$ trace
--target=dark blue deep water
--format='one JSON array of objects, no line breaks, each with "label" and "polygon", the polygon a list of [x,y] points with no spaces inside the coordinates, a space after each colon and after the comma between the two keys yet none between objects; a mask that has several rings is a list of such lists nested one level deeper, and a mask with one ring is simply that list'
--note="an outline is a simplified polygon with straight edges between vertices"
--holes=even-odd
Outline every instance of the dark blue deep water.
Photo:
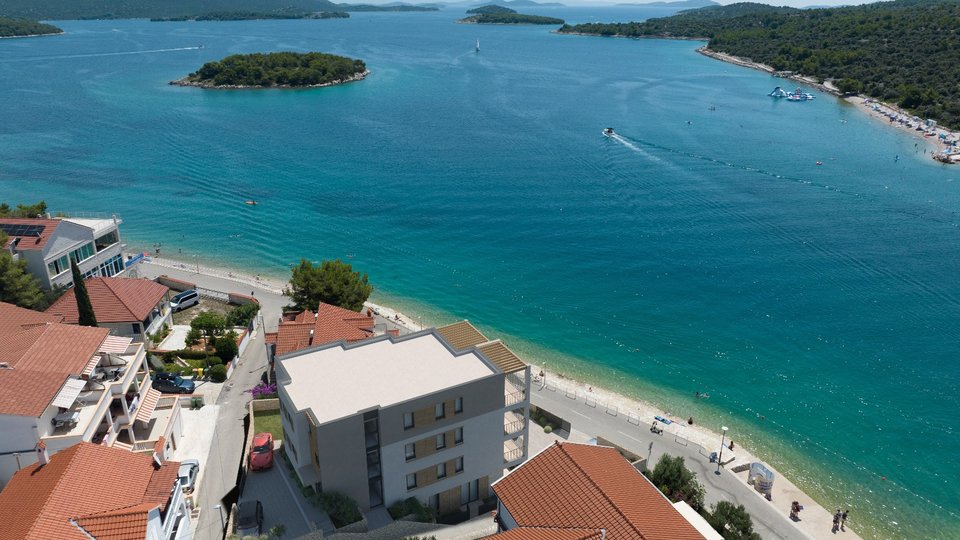
[{"label": "dark blue deep water", "polygon": [[[771,101],[765,94],[782,80],[699,56],[695,42],[607,39],[555,35],[542,27],[483,27],[454,24],[458,11],[425,14],[354,14],[349,20],[170,23],[135,21],[62,22],[66,36],[0,41],[0,200],[27,203],[43,197],[54,210],[120,213],[130,248],[163,242],[164,252],[283,277],[298,259],[348,258],[377,285],[377,299],[437,323],[466,317],[532,360],[648,400],[709,426],[729,425],[737,441],[753,448],[827,506],[849,506],[864,537],[960,538],[958,339],[960,335],[960,171],[931,162],[911,136],[894,131],[826,95],[803,104]],[[204,91],[165,84],[229,53],[317,50],[362,58],[374,73],[365,81],[340,87],[299,91]],[[542,9],[573,21],[641,18],[657,11]],[[606,139],[599,132],[611,124],[623,138]],[[711,393],[710,401],[693,400],[695,389]]]}]

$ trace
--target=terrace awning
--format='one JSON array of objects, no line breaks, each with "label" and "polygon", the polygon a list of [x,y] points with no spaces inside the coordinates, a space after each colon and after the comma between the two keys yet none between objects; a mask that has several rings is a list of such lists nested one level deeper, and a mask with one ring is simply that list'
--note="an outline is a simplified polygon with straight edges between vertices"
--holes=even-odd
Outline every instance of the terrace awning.
[{"label": "terrace awning", "polygon": [[124,337],[108,335],[100,347],[99,352],[106,353],[121,354],[125,352],[132,342],[132,337]]},{"label": "terrace awning", "polygon": [[136,411],[135,420],[149,423],[153,413],[161,396],[161,392],[155,389],[150,388],[142,399],[141,403]]},{"label": "terrace awning", "polygon": [[52,405],[66,409],[69,409],[74,403],[86,384],[86,381],[72,378],[68,378],[52,402]]}]

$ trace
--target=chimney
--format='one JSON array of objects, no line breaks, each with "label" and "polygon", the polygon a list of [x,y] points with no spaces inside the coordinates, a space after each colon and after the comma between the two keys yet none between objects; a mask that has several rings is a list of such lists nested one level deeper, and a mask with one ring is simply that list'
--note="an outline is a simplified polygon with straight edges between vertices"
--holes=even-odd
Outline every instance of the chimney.
[{"label": "chimney", "polygon": [[46,449],[45,441],[41,440],[36,444],[35,450],[39,464],[42,466],[46,465],[49,461],[49,455]]},{"label": "chimney", "polygon": [[153,461],[153,465],[155,470],[159,470],[162,466],[162,462],[159,456],[155,450],[152,455]]},{"label": "chimney", "polygon": [[606,530],[605,528],[601,528],[601,540],[605,540],[606,538]]}]

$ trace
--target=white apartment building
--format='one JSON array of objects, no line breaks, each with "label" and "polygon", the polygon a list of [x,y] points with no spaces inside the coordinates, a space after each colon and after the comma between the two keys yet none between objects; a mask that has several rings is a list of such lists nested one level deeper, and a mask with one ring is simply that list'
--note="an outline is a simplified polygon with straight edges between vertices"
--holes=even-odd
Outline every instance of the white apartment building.
[{"label": "white apartment building", "polygon": [[40,281],[42,287],[48,289],[58,285],[66,287],[72,286],[73,280],[70,268],[70,259],[75,260],[84,277],[96,276],[107,277],[123,275],[125,271],[119,226],[122,221],[116,217],[109,219],[75,218],[36,219],[24,218],[0,218],[0,228],[8,237],[5,247],[16,257],[26,260],[28,271]]},{"label": "white apartment building", "polygon": [[499,341],[491,341],[465,321],[442,328],[430,329],[400,337],[385,335],[353,343],[341,341],[301,350],[277,357],[276,368],[286,453],[302,483],[323,491],[339,491],[351,497],[365,510],[415,497],[444,515],[489,495],[489,485],[503,475],[504,470],[523,462],[527,453],[530,368]]}]

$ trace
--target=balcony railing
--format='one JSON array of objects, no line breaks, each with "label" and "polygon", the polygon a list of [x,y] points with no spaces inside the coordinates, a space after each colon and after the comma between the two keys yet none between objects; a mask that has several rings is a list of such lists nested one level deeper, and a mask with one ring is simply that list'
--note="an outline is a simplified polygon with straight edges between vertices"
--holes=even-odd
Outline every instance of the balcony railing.
[{"label": "balcony railing", "polygon": [[515,449],[509,450],[504,453],[504,463],[507,464],[514,462],[523,458],[524,453],[522,448],[517,448]]},{"label": "balcony railing", "polygon": [[510,421],[512,422],[505,423],[504,428],[504,435],[512,435],[518,433],[524,429],[525,422],[522,420]]},{"label": "balcony railing", "polygon": [[517,391],[513,392],[505,393],[504,402],[504,406],[510,406],[515,405],[524,401],[525,399],[525,392],[521,391]]}]

